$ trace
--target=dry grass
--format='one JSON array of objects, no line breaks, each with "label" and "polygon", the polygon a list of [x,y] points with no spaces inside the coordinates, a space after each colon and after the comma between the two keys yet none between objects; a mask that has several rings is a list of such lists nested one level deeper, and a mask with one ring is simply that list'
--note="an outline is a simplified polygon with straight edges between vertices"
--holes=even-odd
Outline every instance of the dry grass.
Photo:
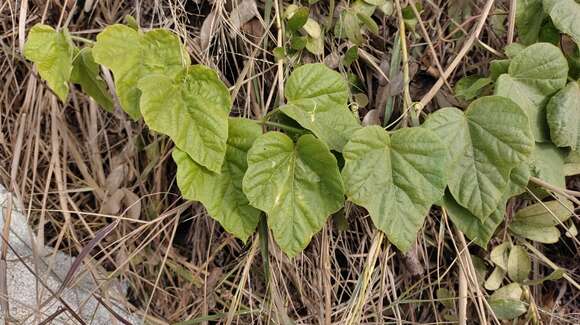
[{"label": "dry grass", "polygon": [[[167,27],[180,34],[194,61],[216,68],[235,96],[234,114],[258,119],[280,103],[284,79],[299,61],[275,62],[271,49],[283,45],[276,17],[287,3],[283,1],[257,1],[259,16],[237,29],[230,16],[232,1],[219,0],[123,1],[118,0],[84,1],[86,11],[71,0],[4,1],[0,3],[0,181],[26,204],[29,219],[42,243],[77,257],[101,229],[115,222],[115,228],[94,246],[84,264],[103,266],[109,273],[108,279],[119,279],[129,284],[128,306],[153,324],[235,323],[240,324],[299,323],[304,324],[453,323],[467,316],[467,323],[497,323],[483,298],[485,291],[477,282],[471,255],[487,258],[488,253],[466,242],[439,210],[433,210],[427,219],[412,253],[403,256],[375,230],[365,212],[352,206],[334,217],[301,255],[291,260],[281,253],[271,239],[260,232],[245,245],[228,234],[196,203],[183,201],[175,184],[175,167],[170,157],[172,146],[167,138],[148,131],[142,122],[132,122],[119,110],[107,114],[75,89],[65,106],[55,98],[20,54],[26,31],[37,22],[68,28],[75,35],[91,39],[106,25],[123,21],[124,15],[134,15],[143,27]],[[423,2],[422,19],[415,35],[408,34],[410,96],[414,101],[423,98],[445,70],[445,75],[423,112],[449,105],[462,106],[448,86],[464,74],[485,74],[489,60],[500,54],[509,37],[493,26],[494,16],[508,17],[509,1],[496,1],[466,56],[458,56],[478,23],[487,1],[455,1],[433,0]],[[382,18],[379,36],[369,36],[360,58],[349,70],[361,79],[371,103],[358,111],[362,117],[371,109],[384,106],[388,84],[395,88],[395,110],[391,122],[401,115],[401,92],[388,68],[398,23],[396,16]],[[564,279],[531,289],[541,322],[548,324],[579,324],[580,292]],[[552,261],[570,270],[571,277],[578,281],[578,241],[566,240],[556,245],[537,246]],[[327,63],[332,64],[332,55],[342,54],[348,46],[330,37],[326,39]],[[533,256],[535,279],[552,270],[537,256]],[[451,301],[440,301],[435,292],[441,287],[457,293]],[[329,6],[321,0],[314,12],[321,20],[328,16]],[[111,196],[120,189],[126,198],[113,205]],[[302,62],[322,61],[326,58],[304,54]],[[510,235],[502,228],[493,244]],[[451,16],[450,4],[456,2],[455,9],[468,8]],[[502,23],[509,32],[513,25],[509,19]],[[578,180],[570,179],[570,188],[578,188]],[[346,214],[348,229],[340,226]],[[75,273],[74,278],[91,275]],[[271,7],[271,17],[264,15]]]}]

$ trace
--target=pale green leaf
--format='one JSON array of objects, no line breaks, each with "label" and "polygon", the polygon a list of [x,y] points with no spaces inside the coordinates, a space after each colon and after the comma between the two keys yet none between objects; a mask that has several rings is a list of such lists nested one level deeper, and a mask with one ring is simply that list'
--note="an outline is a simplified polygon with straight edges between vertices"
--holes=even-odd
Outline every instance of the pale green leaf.
[{"label": "pale green leaf", "polygon": [[521,287],[516,283],[511,283],[499,289],[492,294],[488,301],[490,306],[498,319],[513,319],[518,317],[527,311],[526,305],[521,301],[522,291]]},{"label": "pale green leaf", "polygon": [[282,250],[290,256],[295,256],[307,246],[313,235],[321,229],[329,215],[339,210],[344,205],[344,187],[337,164],[336,159],[325,144],[310,134],[301,136],[295,145],[288,136],[278,132],[269,132],[258,138],[248,153],[248,169],[243,180],[243,189],[251,205],[267,213],[268,225],[272,231],[274,238]]},{"label": "pale green leaf", "polygon": [[486,280],[484,284],[484,287],[488,290],[497,290],[501,285],[506,275],[507,271],[506,271],[500,267],[496,266],[493,271],[490,275]]},{"label": "pale green leaf", "polygon": [[134,120],[140,118],[139,99],[141,94],[138,85],[139,80],[145,76],[157,73],[172,78],[180,72],[182,68],[191,62],[176,34],[164,29],[155,29],[144,33],[127,26],[117,24],[106,27],[97,37],[97,41],[93,49],[93,55],[96,62],[103,65],[111,70],[115,78],[116,91],[122,107]]},{"label": "pale green leaf", "polygon": [[499,96],[487,96],[472,102],[465,113],[455,108],[445,108],[430,114],[423,126],[434,131],[447,143],[449,150],[448,170],[452,171],[448,176],[448,183],[450,191],[456,201],[481,220],[485,220],[491,213],[495,211],[502,200],[508,185],[511,170],[527,159],[533,150],[533,141],[527,116],[517,105],[510,100]]},{"label": "pale green leaf", "polygon": [[536,141],[545,141],[549,139],[545,108],[549,97],[565,85],[568,72],[568,65],[566,59],[559,48],[551,44],[545,43],[537,43],[520,51],[511,61],[507,73],[500,76],[496,83],[495,93],[513,100],[526,112],[530,120],[530,124]]},{"label": "pale green leaf", "polygon": [[52,27],[46,25],[36,24],[30,31],[24,49],[24,55],[26,59],[34,62],[41,77],[62,101],[65,102],[69,91],[69,81],[73,66],[72,66],[74,51],[74,47],[71,42],[69,34],[66,30],[55,31]]},{"label": "pale green leaf", "polygon": [[306,42],[305,46],[308,51],[313,54],[318,55],[322,55],[324,52],[324,38],[320,37],[321,38],[313,38],[309,36],[308,36],[306,40]]},{"label": "pale green leaf", "polygon": [[565,188],[565,180],[564,171],[565,155],[563,151],[550,143],[537,143],[531,157],[530,166],[531,176],[539,178],[550,184],[561,188]]},{"label": "pale green leaf", "polygon": [[508,266],[509,253],[512,246],[510,242],[505,242],[495,247],[494,247],[490,254],[490,258],[493,263],[504,270],[507,270]]},{"label": "pale green leaf", "polygon": [[322,31],[320,25],[314,19],[310,18],[308,18],[306,22],[302,27],[307,34],[311,37],[315,39],[320,39],[322,35]]},{"label": "pale green leaf", "polygon": [[367,209],[376,227],[384,232],[390,241],[402,251],[408,250],[416,240],[416,236],[432,204],[442,197],[445,187],[445,161],[447,153],[445,146],[433,132],[420,128],[408,128],[394,132],[391,136],[379,126],[370,126],[357,131],[344,148],[345,165],[342,173],[348,197],[351,201]]},{"label": "pale green leaf", "polygon": [[73,67],[70,79],[73,83],[81,85],[83,91],[91,97],[107,111],[112,111],[114,107],[113,102],[108,92],[106,84],[100,76],[100,68],[93,58],[91,48],[84,48],[77,53],[73,61]]},{"label": "pale green leaf", "polygon": [[490,79],[495,82],[500,75],[508,72],[509,65],[511,61],[511,60],[507,59],[504,59],[500,60],[495,60],[491,61],[490,66]]},{"label": "pale green leaf", "polygon": [[174,77],[158,74],[150,74],[140,80],[138,86],[142,93],[140,103],[141,110],[145,121],[151,129],[169,136],[178,148],[184,151],[196,162],[213,172],[220,173],[226,150],[226,141],[228,137],[228,117],[231,107],[231,99],[227,88],[212,69],[196,64]]},{"label": "pale green leaf", "polygon": [[531,262],[528,254],[524,248],[517,245],[512,247],[509,254],[507,272],[508,270],[508,275],[512,280],[517,282],[521,282],[528,279],[528,276],[531,270]]},{"label": "pale green leaf", "polygon": [[537,242],[549,244],[558,242],[560,236],[560,232],[556,227],[552,226],[548,226],[538,227],[533,225],[529,225],[524,223],[519,222],[510,224],[509,228],[512,233],[518,236]]},{"label": "pale green leaf", "polygon": [[457,97],[465,101],[469,101],[479,96],[484,88],[493,82],[490,78],[486,78],[478,76],[465,76],[459,80],[455,86],[454,90]]},{"label": "pale green leaf", "polygon": [[327,143],[330,149],[341,151],[353,132],[360,128],[360,124],[347,106],[347,102],[349,94],[347,82],[339,73],[330,69],[323,64],[306,64],[294,70],[286,82],[285,88],[287,104],[279,108],[282,112],[298,122],[303,127],[311,131],[322,140]]},{"label": "pale green leaf", "polygon": [[238,118],[230,118],[228,127],[229,134],[225,159],[219,174],[210,171],[192,160],[188,154],[176,148],[173,152],[173,158],[177,165],[177,183],[184,198],[201,202],[207,210],[210,216],[217,220],[228,232],[245,241],[253,234],[259,221],[260,211],[249,205],[248,201],[242,190],[242,180],[247,168],[246,156],[255,139],[262,134],[261,127],[254,121]]},{"label": "pale green leaf", "polygon": [[570,147],[575,151],[580,151],[580,87],[577,82],[570,82],[567,86],[554,95],[550,100],[547,106],[547,119],[550,130],[550,136],[553,143],[559,147]]},{"label": "pale green leaf", "polygon": [[506,54],[509,59],[513,59],[516,56],[523,50],[527,47],[526,46],[520,43],[518,43],[514,42],[506,46],[504,50]]},{"label": "pale green leaf", "polygon": [[522,44],[529,45],[537,42],[540,31],[545,14],[543,10],[542,0],[517,0],[516,5],[516,21],[515,19],[519,40]]},{"label": "pale green leaf", "polygon": [[547,226],[554,226],[569,219],[574,211],[574,205],[568,200],[565,199],[561,201],[556,200],[538,203],[531,205],[519,210],[514,217],[513,222],[519,222],[538,227]]},{"label": "pale green leaf", "polygon": [[543,0],[544,10],[551,18],[555,26],[562,32],[571,36],[574,41],[580,46],[580,2],[573,0]]},{"label": "pale green leaf", "polygon": [[561,279],[565,273],[566,272],[562,269],[556,269],[551,273],[543,278],[525,281],[524,282],[525,285],[537,285],[541,284],[546,281],[553,281]]},{"label": "pale green leaf", "polygon": [[509,320],[514,319],[526,313],[527,309],[526,305],[522,301],[513,299],[492,299],[494,300],[489,300],[489,304],[495,315],[498,319]]}]

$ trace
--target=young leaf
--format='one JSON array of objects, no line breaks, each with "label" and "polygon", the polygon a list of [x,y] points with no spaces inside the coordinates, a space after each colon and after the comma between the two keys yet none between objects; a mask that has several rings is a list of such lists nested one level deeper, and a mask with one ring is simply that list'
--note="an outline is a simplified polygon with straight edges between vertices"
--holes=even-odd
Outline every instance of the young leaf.
[{"label": "young leaf", "polygon": [[488,290],[497,290],[501,285],[506,275],[507,271],[498,266],[496,266],[493,271],[487,279],[484,284],[484,287]]},{"label": "young leaf", "polygon": [[421,227],[431,205],[442,197],[445,187],[445,161],[447,153],[445,146],[433,132],[420,128],[408,128],[394,132],[390,137],[386,131],[378,126],[368,126],[356,132],[344,148],[343,152],[345,163],[342,173],[348,197],[351,201],[367,209],[376,227],[385,232],[389,240],[402,251],[408,250],[416,240],[416,233]]},{"label": "young leaf", "polygon": [[170,31],[162,29],[157,29],[144,33],[135,30],[127,26],[117,24],[106,27],[97,37],[97,41],[93,49],[93,55],[96,62],[103,65],[111,70],[115,78],[115,86],[122,108],[135,120],[140,117],[139,100],[141,94],[138,88],[138,81],[145,76],[157,73],[162,74],[169,78],[176,76],[185,66],[190,64],[190,60],[178,37]]},{"label": "young leaf", "polygon": [[175,148],[172,155],[177,165],[177,183],[184,198],[202,202],[209,214],[221,224],[227,231],[245,242],[254,232],[259,221],[260,211],[249,205],[248,200],[242,190],[242,180],[247,168],[246,156],[255,139],[262,134],[261,127],[253,121],[240,118],[230,118],[228,128],[229,128],[226,154],[224,163],[219,174],[210,171],[197,163],[185,152]]},{"label": "young leaf", "polygon": [[508,184],[511,170],[527,159],[533,150],[533,141],[527,116],[515,103],[508,99],[496,96],[487,96],[472,102],[465,113],[455,108],[447,108],[441,109],[429,115],[423,126],[434,131],[447,143],[449,151],[449,158],[447,168],[452,171],[448,176],[448,186],[456,202],[463,206],[482,221],[495,211],[502,200]]},{"label": "young leaf", "polygon": [[523,44],[528,45],[535,43],[537,41],[545,14],[543,10],[542,0],[518,0],[516,3],[516,20],[515,20],[518,33],[519,42]]},{"label": "young leaf", "polygon": [[455,93],[457,97],[465,101],[469,101],[479,96],[482,90],[492,82],[491,78],[487,78],[476,76],[465,76],[459,80],[455,86]]},{"label": "young leaf", "polygon": [[298,122],[303,127],[311,131],[322,140],[327,143],[330,149],[341,151],[353,132],[360,128],[360,124],[347,107],[348,94],[348,85],[341,75],[322,64],[306,64],[294,70],[288,79],[285,92],[288,103],[280,108],[282,112]]},{"label": "young leaf", "polygon": [[500,75],[508,72],[509,65],[511,61],[511,60],[507,59],[504,59],[500,60],[495,60],[491,61],[490,66],[490,79],[495,82]]},{"label": "young leaf", "polygon": [[508,270],[508,262],[510,250],[512,246],[510,242],[505,242],[497,246],[491,251],[490,256],[491,261],[497,266],[504,270]]},{"label": "young leaf", "polygon": [[320,230],[330,215],[340,209],[344,203],[344,187],[337,164],[336,159],[325,144],[310,134],[301,136],[295,145],[288,136],[278,132],[269,132],[256,139],[247,156],[248,168],[243,180],[243,190],[251,205],[265,212],[268,218],[268,225],[272,230],[274,238],[282,250],[289,256],[295,256],[307,246],[312,236]]},{"label": "young leaf", "polygon": [[508,274],[511,279],[516,282],[522,282],[528,279],[528,276],[531,270],[531,262],[528,254],[524,248],[517,245],[512,247],[509,255],[507,268]]},{"label": "young leaf", "polygon": [[514,319],[525,313],[527,309],[525,304],[521,300],[522,290],[520,286],[514,282],[499,289],[492,294],[488,301],[497,318],[502,319]]},{"label": "young leaf", "polygon": [[496,83],[495,94],[512,99],[527,113],[536,141],[545,141],[549,140],[548,128],[546,122],[546,116],[545,107],[550,96],[561,88],[565,86],[568,73],[568,65],[566,59],[559,48],[551,44],[545,43],[537,43],[520,51],[511,61],[507,73],[500,76]]},{"label": "young leaf", "polygon": [[289,13],[288,14],[288,26],[289,30],[294,31],[296,31],[303,27],[306,22],[307,22],[309,16],[310,10],[306,7],[301,7],[296,9]]},{"label": "young leaf", "polygon": [[25,58],[35,63],[41,77],[62,101],[66,101],[69,90],[68,84],[73,66],[72,64],[74,51],[74,47],[71,42],[69,34],[66,30],[56,31],[51,27],[46,25],[36,24],[30,31],[24,49],[24,54]]},{"label": "young leaf", "polygon": [[542,179],[550,184],[561,188],[565,188],[565,181],[564,170],[565,156],[563,151],[550,143],[536,143],[535,147],[530,160],[530,170],[532,176]]},{"label": "young leaf", "polygon": [[571,202],[566,199],[562,202],[556,200],[552,201],[539,203],[529,206],[518,211],[509,227],[510,231],[519,236],[542,243],[556,243],[559,239],[560,233],[555,226],[569,219],[573,210],[573,206]]},{"label": "young leaf", "polygon": [[142,78],[138,83],[138,87],[141,92],[140,106],[145,121],[151,129],[169,136],[178,148],[184,151],[197,163],[216,173],[220,173],[226,150],[226,141],[228,137],[228,117],[231,107],[231,99],[227,88],[212,69],[200,65],[190,67],[174,77],[158,74],[150,74]]},{"label": "young leaf", "polygon": [[570,82],[567,86],[554,95],[550,100],[547,106],[547,119],[550,130],[550,134],[552,142],[559,147],[570,147],[575,151],[580,151],[580,87],[577,82]]},{"label": "young leaf", "polygon": [[83,91],[85,92],[107,111],[113,111],[113,102],[107,90],[106,83],[101,78],[99,74],[100,70],[98,65],[93,59],[91,48],[84,48],[76,54],[73,63],[73,67],[70,79],[74,83],[81,85]]},{"label": "young leaf", "polygon": [[555,26],[562,32],[571,36],[574,41],[580,46],[580,3],[574,0],[543,0],[544,10],[551,18]]}]

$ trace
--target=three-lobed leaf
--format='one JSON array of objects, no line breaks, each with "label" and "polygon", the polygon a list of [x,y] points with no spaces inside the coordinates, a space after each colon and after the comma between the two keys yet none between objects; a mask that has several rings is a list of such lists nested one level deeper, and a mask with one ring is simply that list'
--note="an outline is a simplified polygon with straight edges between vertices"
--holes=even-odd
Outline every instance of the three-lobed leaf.
[{"label": "three-lobed leaf", "polygon": [[137,88],[140,79],[150,74],[162,74],[170,79],[180,73],[183,67],[190,64],[190,59],[176,34],[164,29],[155,29],[144,33],[124,25],[116,24],[106,27],[98,36],[92,52],[96,62],[103,65],[111,70],[115,78],[116,91],[123,109],[134,119],[138,119],[141,115],[139,105],[141,91]]},{"label": "three-lobed leaf", "polygon": [[202,202],[209,214],[221,224],[225,230],[244,241],[248,239],[254,232],[259,221],[260,211],[250,205],[242,189],[242,181],[247,168],[247,153],[256,138],[262,134],[261,126],[251,120],[239,118],[230,118],[226,154],[220,173],[213,172],[197,163],[185,152],[175,148],[173,152],[173,158],[177,165],[177,183],[184,198]]},{"label": "three-lobed leaf", "polygon": [[338,72],[334,71],[322,64],[306,64],[294,70],[286,82],[285,88],[287,104],[279,108],[282,112],[298,122],[303,127],[311,131],[319,138],[326,143],[331,149],[341,151],[343,147],[350,138],[353,133],[361,127],[354,115],[348,108],[347,103],[349,94],[347,82]]},{"label": "three-lobed leaf", "polygon": [[465,208],[472,214],[483,221],[495,211],[502,200],[508,185],[511,171],[521,163],[527,160],[533,149],[533,141],[527,116],[517,105],[510,100],[499,96],[487,96],[472,102],[465,113],[455,108],[444,108],[433,113],[428,117],[423,126],[434,131],[447,145],[449,152],[447,167],[451,171],[448,176],[448,183],[449,189],[455,201]]},{"label": "three-lobed leaf", "polygon": [[314,234],[321,230],[329,215],[339,210],[344,205],[344,186],[335,158],[324,143],[310,134],[301,136],[295,144],[288,136],[278,132],[269,132],[256,139],[247,156],[248,168],[243,180],[243,190],[251,205],[267,213],[268,225],[272,231],[274,239],[285,253],[290,256],[295,256],[305,248]]},{"label": "three-lobed leaf", "polygon": [[66,30],[57,31],[48,25],[36,24],[30,31],[24,49],[24,54],[25,58],[35,63],[39,73],[42,78],[60,99],[64,102],[68,96],[70,75],[73,69],[73,57],[75,49]]},{"label": "three-lobed leaf", "polygon": [[575,151],[580,151],[580,87],[577,82],[570,82],[567,86],[554,95],[550,100],[546,108],[547,114],[547,121],[549,126],[551,139],[553,143],[559,147],[570,147]]},{"label": "three-lobed leaf", "polygon": [[442,197],[446,185],[445,178],[445,162],[447,154],[447,149],[434,132],[420,128],[410,128],[397,131],[390,136],[385,130],[377,126],[370,126],[355,132],[343,151],[345,163],[342,173],[348,198],[353,202],[366,208],[377,228],[386,233],[389,240],[402,251],[407,251],[415,241],[417,232],[420,228],[432,204]]},{"label": "three-lobed leaf", "polygon": [[568,73],[568,65],[566,59],[560,49],[550,43],[536,43],[518,52],[509,64],[508,73],[500,75],[496,83],[495,94],[501,96],[512,99],[516,103],[526,112],[530,120],[530,124],[536,141],[545,141],[549,139],[545,108],[549,97],[565,85]]},{"label": "three-lobed leaf", "polygon": [[228,138],[228,118],[231,107],[231,99],[227,88],[212,69],[199,65],[189,67],[174,77],[161,74],[150,74],[142,78],[138,83],[138,87],[142,93],[140,97],[140,107],[145,121],[150,128],[158,132],[168,135],[179,149],[186,152],[194,161],[215,173],[220,173],[226,150],[226,142]]}]

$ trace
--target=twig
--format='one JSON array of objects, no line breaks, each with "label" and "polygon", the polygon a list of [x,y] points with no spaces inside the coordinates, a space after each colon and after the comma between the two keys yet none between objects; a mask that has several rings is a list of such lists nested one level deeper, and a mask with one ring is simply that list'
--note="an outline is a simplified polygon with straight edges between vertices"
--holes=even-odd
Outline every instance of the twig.
[{"label": "twig", "polygon": [[508,20],[507,45],[508,43],[508,45],[512,43],[514,39],[515,24],[516,12],[517,4],[517,0],[511,0],[510,5]]},{"label": "twig", "polygon": [[421,100],[417,109],[420,114],[422,110],[435,96],[444,83],[444,82],[451,74],[459,64],[463,58],[471,48],[476,40],[479,36],[482,30],[485,25],[485,22],[490,12],[492,6],[495,0],[488,0],[485,5],[475,30],[471,35],[455,58],[445,71],[439,78],[429,91]]},{"label": "twig", "polygon": [[[412,100],[410,94],[410,90],[409,85],[410,81],[409,72],[409,59],[407,50],[406,39],[406,32],[405,28],[404,19],[402,13],[401,5],[399,0],[395,0],[396,11],[398,15],[399,25],[400,41],[402,57],[403,69],[403,82],[404,86],[403,91],[403,95],[404,111],[412,107]],[[414,108],[410,110],[411,122],[413,126],[418,126],[418,111],[417,113]],[[403,124],[406,124],[406,117],[403,121]]]},{"label": "twig", "polygon": [[579,200],[575,197],[566,192],[567,191],[556,186],[548,183],[538,178],[531,176],[530,181],[542,187],[564,196],[575,203],[579,205],[580,205],[580,200]]}]

